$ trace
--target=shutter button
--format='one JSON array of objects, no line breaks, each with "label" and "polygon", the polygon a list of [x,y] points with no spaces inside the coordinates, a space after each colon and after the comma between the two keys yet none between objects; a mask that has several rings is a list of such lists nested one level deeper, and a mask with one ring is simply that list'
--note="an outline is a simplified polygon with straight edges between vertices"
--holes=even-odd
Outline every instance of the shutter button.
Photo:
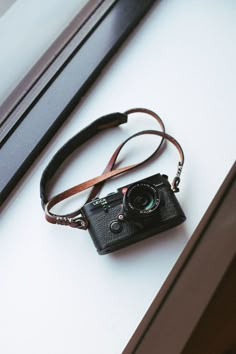
[{"label": "shutter button", "polygon": [[112,221],[110,225],[110,230],[114,233],[119,233],[121,232],[123,228],[122,224],[118,221]]}]

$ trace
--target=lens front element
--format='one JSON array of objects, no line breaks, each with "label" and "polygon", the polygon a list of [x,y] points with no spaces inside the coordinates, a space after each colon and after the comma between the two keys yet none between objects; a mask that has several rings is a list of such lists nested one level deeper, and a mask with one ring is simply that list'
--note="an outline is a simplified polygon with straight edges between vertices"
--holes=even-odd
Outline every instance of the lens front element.
[{"label": "lens front element", "polygon": [[148,190],[142,189],[143,190],[135,189],[130,195],[130,202],[134,209],[139,210],[146,210],[146,211],[152,208],[155,204],[155,197],[154,193],[153,193]]},{"label": "lens front element", "polygon": [[148,216],[156,210],[159,205],[160,201],[159,194],[157,190],[153,185],[147,183],[141,182],[143,183],[137,183],[130,186],[127,191],[124,198],[124,208],[127,214],[131,213],[141,217]]}]

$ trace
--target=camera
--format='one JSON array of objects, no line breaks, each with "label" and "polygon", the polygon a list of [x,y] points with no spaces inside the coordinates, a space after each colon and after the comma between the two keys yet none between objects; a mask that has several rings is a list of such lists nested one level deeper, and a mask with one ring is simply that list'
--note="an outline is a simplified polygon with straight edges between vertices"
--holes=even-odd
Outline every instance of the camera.
[{"label": "camera", "polygon": [[186,217],[173,191],[166,175],[157,174],[120,188],[115,192],[109,194],[101,199],[97,197],[88,203],[84,205],[81,211],[88,222],[88,229],[99,254],[106,254],[114,251],[149,237],[178,225],[185,221]]}]

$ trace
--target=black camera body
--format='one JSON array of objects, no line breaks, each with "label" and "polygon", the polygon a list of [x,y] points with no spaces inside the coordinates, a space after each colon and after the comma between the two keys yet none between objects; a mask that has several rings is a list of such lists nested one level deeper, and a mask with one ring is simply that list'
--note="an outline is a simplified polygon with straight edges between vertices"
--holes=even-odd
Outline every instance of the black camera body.
[{"label": "black camera body", "polygon": [[88,229],[99,254],[106,254],[154,235],[178,225],[185,221],[186,217],[173,191],[166,175],[157,174],[118,189],[117,192],[111,193],[103,198],[95,198],[90,202],[84,205],[81,211],[88,222]]}]

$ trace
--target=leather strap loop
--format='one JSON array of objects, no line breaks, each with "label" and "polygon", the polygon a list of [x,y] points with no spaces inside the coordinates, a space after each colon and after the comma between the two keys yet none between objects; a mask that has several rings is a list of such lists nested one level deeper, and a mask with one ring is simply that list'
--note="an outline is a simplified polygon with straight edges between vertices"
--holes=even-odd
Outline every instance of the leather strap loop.
[{"label": "leather strap loop", "polygon": [[83,129],[66,142],[57,152],[53,157],[43,172],[40,183],[40,196],[43,209],[48,201],[47,194],[47,187],[48,183],[51,179],[57,170],[62,164],[71,154],[75,150],[82,145],[88,140],[94,136],[99,132],[104,129],[117,126],[127,122],[128,117],[126,114],[118,113],[114,113],[101,117]]},{"label": "leather strap loop", "polygon": [[[41,202],[43,210],[48,201],[48,196],[47,190],[48,184],[58,169],[63,163],[77,148],[81,146],[87,141],[93,137],[98,133],[104,129],[105,129],[121,125],[128,122],[128,114],[135,113],[145,113],[153,118],[158,122],[161,127],[161,131],[165,131],[165,127],[163,122],[161,118],[154,112],[150,110],[143,108],[136,108],[126,112],[129,113],[118,113],[118,112],[110,114],[100,117],[80,131],[65,143],[57,152],[52,158],[48,164],[43,172],[40,183],[40,192]],[[115,163],[119,153],[123,145],[121,144],[114,153],[104,171],[108,171],[113,169]],[[153,154],[156,154],[160,149],[165,139],[162,139],[159,145]],[[102,185],[97,189],[97,191],[101,189]],[[148,159],[152,157],[151,155]]]},{"label": "leather strap loop", "polygon": [[[160,125],[163,132],[165,132],[165,127],[163,122],[161,118],[154,112],[150,110],[143,108],[135,108],[133,109],[127,110],[127,111],[123,113],[128,116],[129,115],[133,113],[144,113],[149,115],[156,119]],[[134,137],[137,135],[133,135],[125,140],[124,142],[120,144],[113,154],[106,167],[103,172],[103,174],[113,169],[117,160],[117,158],[121,150],[126,143]],[[158,146],[156,150],[144,160],[137,164],[133,165],[132,169],[133,168],[135,168],[143,164],[149,160],[155,155],[157,155],[160,150],[161,147],[164,142],[164,137],[162,137],[161,141]],[[94,187],[91,191],[87,200],[86,203],[92,200],[100,191],[105,181],[104,181],[100,183],[94,186]]]},{"label": "leather strap loop", "polygon": [[[89,196],[88,201],[95,197],[100,190],[105,181],[113,177],[128,171],[146,162],[154,155],[158,153],[165,139],[169,141],[176,146],[180,156],[180,159],[176,176],[173,181],[172,186],[174,192],[178,192],[178,187],[181,172],[184,161],[184,156],[183,151],[179,143],[171,136],[165,133],[165,129],[164,124],[159,116],[155,113],[149,110],[141,108],[137,108],[125,112],[125,114],[117,113],[100,118],[75,136],[58,151],[44,171],[41,181],[41,192],[42,204],[45,210],[45,216],[48,221],[55,224],[68,225],[72,227],[76,227],[86,229],[87,225],[86,221],[81,213],[80,209],[65,215],[57,215],[52,213],[51,210],[55,205],[66,199],[91,187],[93,188]],[[55,166],[58,167],[69,155],[72,152],[85,141],[94,135],[100,130],[111,126],[122,124],[126,120],[127,122],[127,114],[136,113],[138,112],[147,113],[155,118],[160,124],[163,130],[164,131],[148,130],[139,132],[133,135],[120,144],[113,154],[107,166],[101,175],[68,189],[52,198],[47,203],[47,199],[45,190],[48,179],[55,173]],[[114,170],[115,163],[122,148],[129,140],[138,136],[147,134],[160,136],[162,139],[156,150],[147,158],[143,161],[139,163],[120,168]],[[93,132],[88,133],[92,126]]]}]

